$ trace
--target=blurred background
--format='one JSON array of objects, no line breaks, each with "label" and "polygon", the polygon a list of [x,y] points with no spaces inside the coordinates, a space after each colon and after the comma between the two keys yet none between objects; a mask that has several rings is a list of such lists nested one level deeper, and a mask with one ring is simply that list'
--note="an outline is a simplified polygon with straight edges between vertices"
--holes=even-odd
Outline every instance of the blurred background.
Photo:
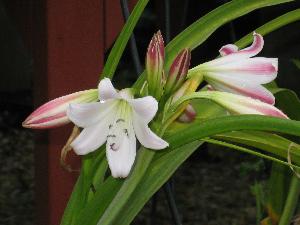
[{"label": "blurred background", "polygon": [[[58,165],[59,151],[71,128],[56,128],[53,132],[25,130],[20,124],[32,110],[42,103],[61,95],[95,86],[106,56],[123,22],[119,1],[90,1],[96,3],[85,3],[81,0],[71,1],[43,0],[0,0],[0,185],[0,224],[6,225],[57,224],[77,174],[71,175]],[[255,198],[251,191],[251,186],[267,177],[270,169],[269,163],[252,156],[219,148],[214,146],[205,145],[191,156],[176,173],[173,180],[177,203],[184,224],[189,225],[203,224],[210,225],[231,224],[244,225],[255,224],[256,219]],[[138,48],[139,57],[143,65],[147,46],[154,32],[160,29],[167,42],[196,20],[215,8],[227,2],[222,0],[191,1],[187,0],[153,0],[148,4],[134,32]],[[192,66],[216,57],[221,46],[229,43],[233,43],[256,28],[272,19],[289,11],[300,7],[300,1],[257,10],[220,28],[203,44],[192,52]],[[300,94],[300,71],[292,60],[300,58],[300,23],[296,22],[265,36],[265,47],[261,55],[279,58],[279,73],[277,81],[280,87],[291,89]],[[133,224],[173,224],[163,190],[159,191],[156,197],[156,214],[153,210],[153,203],[149,202],[135,220]],[[125,87],[133,83],[138,75],[135,69],[129,48],[127,48],[120,62],[115,78],[118,87]],[[79,167],[77,158],[73,156],[69,161]],[[134,5],[134,1],[130,1],[130,9]]]}]

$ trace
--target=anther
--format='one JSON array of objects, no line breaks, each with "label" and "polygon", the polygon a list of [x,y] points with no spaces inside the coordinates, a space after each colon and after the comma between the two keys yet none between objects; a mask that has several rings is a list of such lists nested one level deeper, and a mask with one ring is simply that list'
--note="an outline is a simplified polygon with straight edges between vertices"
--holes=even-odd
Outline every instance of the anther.
[{"label": "anther", "polygon": [[109,128],[110,130],[113,126],[111,123],[109,126]]},{"label": "anther", "polygon": [[113,144],[110,144],[110,149],[114,151],[117,151],[119,149],[114,149],[114,147],[115,143],[111,143]]},{"label": "anther", "polygon": [[121,122],[125,122],[125,120],[120,118],[116,121],[116,123]]},{"label": "anther", "polygon": [[128,136],[127,137],[129,136],[128,129],[124,129],[124,133]]},{"label": "anther", "polygon": [[107,135],[107,138],[111,137],[114,138],[117,136],[115,135]]}]

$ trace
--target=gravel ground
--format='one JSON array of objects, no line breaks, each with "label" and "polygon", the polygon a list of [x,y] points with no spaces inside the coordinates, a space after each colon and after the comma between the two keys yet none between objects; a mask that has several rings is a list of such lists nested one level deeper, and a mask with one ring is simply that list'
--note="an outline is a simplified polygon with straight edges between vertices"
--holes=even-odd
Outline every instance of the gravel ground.
[{"label": "gravel ground", "polygon": [[34,193],[33,189],[34,185],[33,148],[33,134],[27,131],[15,128],[8,129],[0,130],[0,225],[17,225],[22,221],[21,225],[29,225],[34,224]]}]

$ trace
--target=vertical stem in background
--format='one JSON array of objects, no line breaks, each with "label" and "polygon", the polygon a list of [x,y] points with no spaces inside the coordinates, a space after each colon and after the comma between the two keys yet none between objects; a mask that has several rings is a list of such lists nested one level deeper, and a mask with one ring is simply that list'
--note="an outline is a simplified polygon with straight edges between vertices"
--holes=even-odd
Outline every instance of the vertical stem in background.
[{"label": "vertical stem in background", "polygon": [[293,175],[290,185],[289,191],[285,204],[280,220],[278,225],[290,225],[293,216],[298,202],[300,191],[300,179],[295,175]]},{"label": "vertical stem in background", "polygon": [[[143,71],[140,60],[137,48],[136,40],[133,31],[132,34],[130,37],[130,45],[131,53],[135,68],[137,75],[140,75],[142,72]],[[125,21],[127,21],[130,15],[130,14],[128,6],[128,0],[122,0],[120,1],[123,14]]]}]

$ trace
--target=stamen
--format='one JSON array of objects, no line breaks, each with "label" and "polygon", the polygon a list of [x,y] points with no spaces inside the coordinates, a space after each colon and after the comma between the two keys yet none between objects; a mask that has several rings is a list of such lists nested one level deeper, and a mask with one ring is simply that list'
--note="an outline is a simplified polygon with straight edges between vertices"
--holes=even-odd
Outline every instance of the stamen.
[{"label": "stamen", "polygon": [[109,126],[109,128],[110,130],[113,126],[111,123]]}]

